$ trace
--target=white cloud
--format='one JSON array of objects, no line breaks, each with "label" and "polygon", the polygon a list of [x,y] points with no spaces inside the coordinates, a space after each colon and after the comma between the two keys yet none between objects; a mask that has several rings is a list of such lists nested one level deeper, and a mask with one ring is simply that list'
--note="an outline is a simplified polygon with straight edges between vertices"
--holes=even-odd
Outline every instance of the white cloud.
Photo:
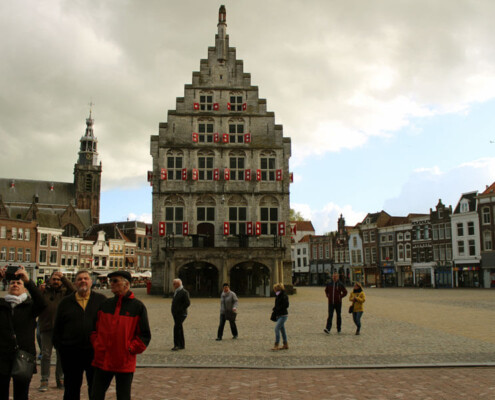
[{"label": "white cloud", "polygon": [[438,167],[426,168],[419,168],[412,172],[408,179],[403,185],[398,196],[384,201],[384,210],[393,215],[406,215],[413,212],[424,213],[428,213],[430,208],[434,208],[440,198],[445,205],[450,205],[455,206],[462,193],[468,192],[476,190],[483,191],[487,185],[491,185],[495,180],[495,158],[483,158],[463,163],[449,170],[441,171]]},{"label": "white cloud", "polygon": [[149,213],[145,213],[138,215],[137,215],[133,213],[129,213],[127,217],[127,220],[132,221],[137,221],[144,222],[150,224],[152,223],[152,215]]},{"label": "white cloud", "polygon": [[307,204],[303,204],[291,203],[291,208],[300,213],[307,220],[311,220],[317,234],[321,235],[328,232],[337,230],[337,221],[341,214],[344,218],[347,226],[353,226],[362,221],[367,213],[359,211],[353,210],[352,206],[348,205],[342,206],[330,202],[320,209],[313,209]]}]

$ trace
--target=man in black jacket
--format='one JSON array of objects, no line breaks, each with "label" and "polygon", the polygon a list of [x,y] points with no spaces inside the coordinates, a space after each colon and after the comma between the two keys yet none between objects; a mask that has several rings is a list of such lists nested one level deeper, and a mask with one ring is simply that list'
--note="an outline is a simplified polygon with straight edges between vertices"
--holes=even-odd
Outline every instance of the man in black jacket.
[{"label": "man in black jacket", "polygon": [[327,334],[329,334],[332,326],[333,313],[336,312],[337,318],[337,332],[340,333],[341,331],[342,320],[341,315],[342,303],[342,299],[347,295],[347,291],[343,283],[339,279],[339,274],[335,271],[332,276],[332,281],[327,284],[325,289],[325,293],[328,299],[328,316],[326,326],[323,331]]},{"label": "man in black jacket", "polygon": [[[44,392],[48,391],[48,382],[50,375],[50,367],[53,344],[52,339],[54,322],[57,308],[63,298],[73,293],[75,289],[71,282],[60,272],[56,271],[52,275],[47,286],[43,284],[40,288],[47,306],[38,319],[41,342],[42,357],[40,362],[41,370],[41,379],[39,391]],[[59,354],[57,351],[57,361],[55,371],[57,388],[62,389],[64,384],[64,378]]]},{"label": "man in black jacket", "polygon": [[190,304],[189,294],[187,290],[183,288],[182,281],[179,279],[173,279],[173,286],[175,290],[171,308],[172,315],[174,319],[174,347],[170,350],[175,351],[180,350],[185,348],[185,342],[183,328],[183,323],[187,316],[187,309]]},{"label": "man in black jacket", "polygon": [[90,340],[90,335],[94,326],[100,306],[107,298],[102,294],[91,291],[92,281],[88,271],[81,270],[76,275],[75,280],[76,292],[63,299],[58,306],[54,327],[53,342],[61,357],[62,364],[65,380],[64,400],[79,400],[84,371],[85,372],[88,386],[88,393],[91,393],[93,378],[93,369],[91,365],[94,353]]}]

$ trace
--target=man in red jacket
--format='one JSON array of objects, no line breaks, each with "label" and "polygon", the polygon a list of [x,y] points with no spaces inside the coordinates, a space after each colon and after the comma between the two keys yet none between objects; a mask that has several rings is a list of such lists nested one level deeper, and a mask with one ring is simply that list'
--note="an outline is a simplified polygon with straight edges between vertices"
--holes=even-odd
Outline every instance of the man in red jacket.
[{"label": "man in red jacket", "polygon": [[339,280],[339,276],[337,272],[334,272],[332,276],[332,281],[328,283],[325,289],[325,292],[328,299],[328,316],[326,326],[324,330],[325,334],[329,334],[332,326],[333,313],[336,312],[337,316],[337,332],[340,333],[341,329],[342,320],[341,318],[342,300],[347,294],[347,291],[345,287]]},{"label": "man in red jacket", "polygon": [[135,298],[130,290],[131,274],[126,271],[118,271],[108,274],[111,289],[115,296],[102,304],[98,313],[96,328],[91,337],[94,350],[94,358],[92,364],[95,368],[91,400],[104,400],[106,391],[115,375],[116,382],[117,400],[130,400],[133,375],[136,365],[136,355],[142,353],[147,347],[151,339],[151,335],[146,308],[142,302]]}]

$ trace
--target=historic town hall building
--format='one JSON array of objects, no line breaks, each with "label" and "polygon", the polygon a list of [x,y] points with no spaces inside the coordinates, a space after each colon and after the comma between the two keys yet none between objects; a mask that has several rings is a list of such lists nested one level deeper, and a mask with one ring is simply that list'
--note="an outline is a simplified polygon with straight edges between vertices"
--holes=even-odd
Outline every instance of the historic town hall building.
[{"label": "historic town hall building", "polygon": [[153,253],[152,257],[153,293],[167,295],[173,292],[172,280],[179,276],[186,287],[193,295],[217,296],[223,282],[229,282],[236,294],[268,296],[274,282],[291,283],[291,263],[289,223],[289,158],[291,154],[291,140],[283,136],[282,125],[276,125],[274,113],[266,111],[266,100],[258,98],[258,87],[251,84],[251,75],[243,71],[243,60],[236,60],[236,48],[229,47],[225,6],[219,9],[218,33],[215,39],[215,47],[208,48],[208,58],[200,61],[200,71],[193,73],[192,84],[185,84],[184,98],[177,98],[176,110],[169,110],[167,123],[159,123],[159,134],[151,137],[153,201]]}]

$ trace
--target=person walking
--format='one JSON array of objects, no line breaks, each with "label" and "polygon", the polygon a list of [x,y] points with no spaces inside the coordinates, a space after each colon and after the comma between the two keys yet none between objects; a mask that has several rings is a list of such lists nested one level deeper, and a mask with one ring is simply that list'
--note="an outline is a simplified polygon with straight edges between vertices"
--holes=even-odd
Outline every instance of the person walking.
[{"label": "person walking", "polygon": [[340,333],[341,331],[342,320],[341,316],[342,304],[342,299],[347,295],[347,291],[345,287],[339,280],[339,276],[337,272],[333,272],[332,279],[326,286],[325,291],[326,296],[328,299],[328,316],[326,326],[323,331],[327,334],[331,332],[334,310],[336,314],[337,324],[337,332]]},{"label": "person walking", "polygon": [[[40,364],[41,366],[41,379],[38,390],[45,393],[48,389],[48,382],[50,375],[50,367],[53,345],[52,341],[54,324],[57,307],[63,298],[73,293],[75,289],[71,282],[60,272],[56,271],[51,276],[48,285],[41,285],[41,291],[45,300],[47,307],[39,317],[39,327],[41,342],[41,351],[42,355]],[[56,350],[56,366],[55,373],[57,388],[64,389],[64,377],[61,364],[60,355]]]},{"label": "person walking", "polygon": [[102,303],[98,312],[95,328],[91,335],[91,340],[94,350],[94,356],[92,364],[95,368],[91,395],[90,400],[104,400],[106,392],[113,378],[115,376],[117,400],[131,400],[131,387],[136,365],[136,355],[145,351],[151,339],[151,335],[146,306],[136,298],[130,289],[131,275],[128,271],[116,271],[109,274],[110,286],[114,297],[106,300]]},{"label": "person walking", "polygon": [[232,335],[233,335],[233,339],[237,339],[238,335],[237,327],[235,322],[237,313],[238,303],[238,297],[234,292],[230,290],[230,287],[228,283],[223,283],[223,290],[221,295],[220,308],[220,323],[218,329],[216,341],[221,341],[223,336],[224,327],[227,319],[229,321]]},{"label": "person walking", "polygon": [[[285,322],[287,321],[288,317],[289,300],[287,294],[286,294],[284,285],[281,283],[276,283],[273,288],[276,296],[275,300],[275,304],[273,308],[273,315],[276,321],[275,328],[275,342],[274,346],[271,350],[286,350],[289,348],[288,345],[287,336],[285,328]],[[281,333],[283,341],[283,346],[279,348],[280,338]]]},{"label": "person walking", "polygon": [[75,277],[76,292],[62,299],[57,310],[53,332],[53,343],[60,355],[65,380],[64,385],[64,400],[79,400],[81,387],[84,373],[86,373],[88,392],[91,395],[94,369],[91,364],[93,360],[94,352],[91,344],[90,337],[96,322],[97,314],[100,307],[108,298],[104,295],[91,290],[92,282],[88,270],[79,270]]},{"label": "person walking", "polygon": [[[9,399],[9,392],[12,367],[17,348],[36,356],[35,337],[36,319],[46,306],[45,300],[34,282],[29,278],[23,266],[15,272],[15,279],[11,279],[8,284],[8,292],[6,296],[0,299],[0,399]],[[28,400],[31,379],[27,380],[20,380],[13,377],[13,392],[15,400]],[[2,278],[6,275],[4,269],[0,269],[0,277]]]},{"label": "person walking", "polygon": [[187,316],[187,309],[190,305],[190,299],[188,291],[184,288],[180,279],[173,279],[173,286],[175,290],[174,295],[171,306],[171,311],[174,321],[174,328],[173,332],[174,338],[174,347],[170,350],[175,351],[185,349],[185,341],[183,329],[183,323]]},{"label": "person walking", "polygon": [[352,312],[353,320],[355,324],[357,329],[355,334],[360,336],[361,322],[361,318],[363,314],[364,310],[365,294],[363,290],[362,285],[357,281],[354,286],[353,291],[350,295],[349,299],[352,303],[353,310]]}]

